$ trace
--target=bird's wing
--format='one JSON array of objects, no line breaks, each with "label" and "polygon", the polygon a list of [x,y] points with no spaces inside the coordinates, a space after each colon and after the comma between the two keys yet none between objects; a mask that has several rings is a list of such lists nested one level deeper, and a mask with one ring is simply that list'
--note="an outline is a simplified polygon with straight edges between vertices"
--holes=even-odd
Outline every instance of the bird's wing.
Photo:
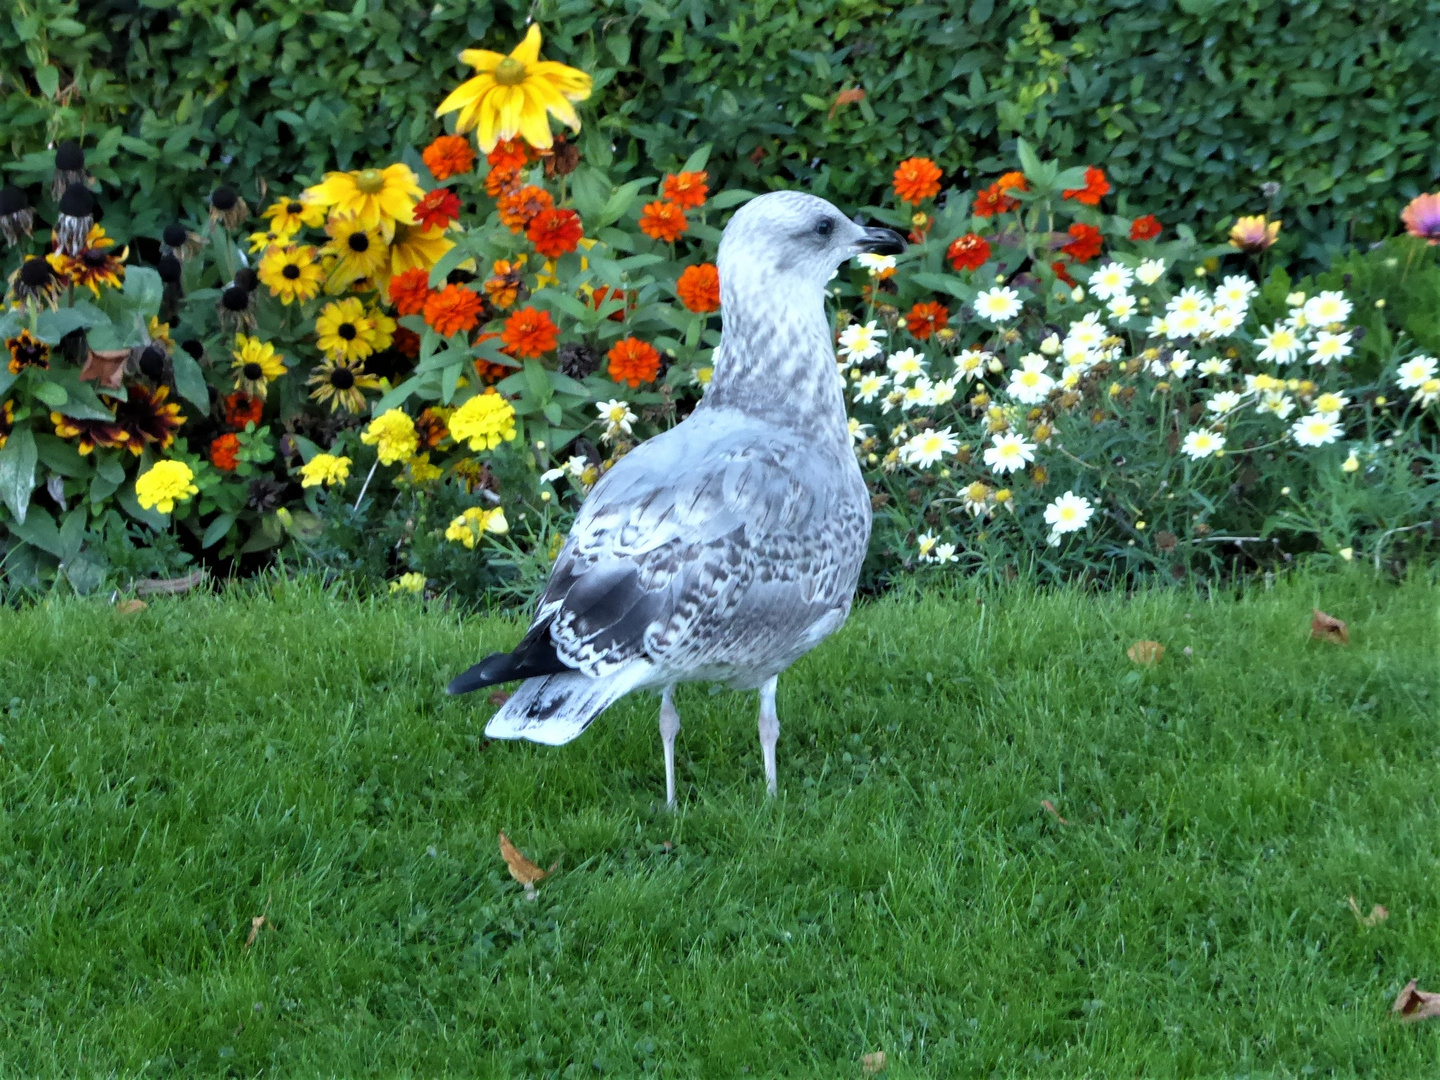
[{"label": "bird's wing", "polygon": [[838,603],[848,603],[869,529],[868,503],[855,492],[860,479],[852,461],[802,443],[797,435],[727,415],[697,413],[679,427],[636,448],[604,476],[586,501],[559,556],[536,614],[535,626],[547,622],[560,660],[590,675],[602,675],[641,657],[675,670],[697,670],[712,662],[760,662],[785,652]]}]

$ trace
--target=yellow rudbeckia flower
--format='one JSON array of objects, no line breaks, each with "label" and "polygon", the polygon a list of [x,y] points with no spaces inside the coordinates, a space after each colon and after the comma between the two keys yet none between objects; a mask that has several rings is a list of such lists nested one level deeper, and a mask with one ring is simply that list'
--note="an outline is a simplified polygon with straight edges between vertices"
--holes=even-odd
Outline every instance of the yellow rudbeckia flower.
[{"label": "yellow rudbeckia flower", "polygon": [[395,223],[414,224],[414,206],[424,193],[414,172],[406,165],[398,163],[382,169],[373,168],[350,172],[329,172],[320,184],[305,190],[304,197],[339,214],[351,215],[362,230],[381,228],[387,241]]},{"label": "yellow rudbeckia flower", "polygon": [[532,23],[523,41],[507,56],[481,48],[462,51],[459,58],[479,73],[459,86],[436,108],[437,117],[459,110],[456,131],[462,133],[478,127],[477,138],[481,151],[489,153],[500,140],[509,140],[518,135],[538,150],[553,146],[547,112],[577,132],[581,123],[571,103],[589,98],[593,79],[586,73],[559,63],[539,60],[541,33],[538,25]]},{"label": "yellow rudbeckia flower", "polygon": [[455,244],[445,237],[443,229],[437,228],[425,231],[413,226],[399,226],[396,230],[390,250],[391,261],[390,272],[395,275],[414,268],[430,270]]}]

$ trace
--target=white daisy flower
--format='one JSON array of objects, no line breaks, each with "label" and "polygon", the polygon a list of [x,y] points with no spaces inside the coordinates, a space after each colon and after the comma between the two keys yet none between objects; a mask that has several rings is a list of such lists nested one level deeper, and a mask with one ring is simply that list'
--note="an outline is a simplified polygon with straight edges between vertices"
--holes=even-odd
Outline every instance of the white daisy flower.
[{"label": "white daisy flower", "polygon": [[1126,267],[1114,262],[1109,262],[1097,269],[1089,279],[1088,286],[1091,293],[1101,300],[1107,300],[1126,293],[1134,279],[1134,273]]},{"label": "white daisy flower", "polygon": [[931,534],[926,533],[918,535],[916,540],[918,559],[922,562],[935,562],[934,550],[937,546],[938,538]]},{"label": "white daisy flower", "polygon": [[1204,429],[1193,429],[1185,436],[1180,449],[1193,460],[1199,460],[1213,456],[1224,449],[1224,435]]},{"label": "white daisy flower", "polygon": [[974,305],[977,316],[981,318],[997,324],[1008,321],[1018,315],[1022,307],[1018,292],[1010,287],[994,287],[980,293],[976,298]]},{"label": "white daisy flower", "polygon": [[1437,359],[1422,354],[1402,363],[1397,370],[1397,386],[1404,391],[1418,388],[1435,376],[1437,367]]},{"label": "white daisy flower", "polygon": [[1440,398],[1440,378],[1431,378],[1421,383],[1410,400],[1422,407],[1428,407]]},{"label": "white daisy flower", "polygon": [[1206,404],[1206,410],[1219,416],[1224,416],[1236,409],[1241,403],[1241,395],[1233,391],[1226,390],[1216,393]]},{"label": "white daisy flower", "polygon": [[616,398],[608,401],[596,403],[596,408],[600,418],[606,423],[607,427],[602,438],[613,441],[621,434],[632,434],[632,424],[638,420],[638,416],[631,411],[628,402]]},{"label": "white daisy flower", "polygon": [[857,323],[847,326],[839,335],[839,355],[854,361],[865,361],[877,355],[883,350],[880,340],[887,336],[887,332],[878,328],[877,322],[873,320],[863,325]]},{"label": "white daisy flower", "polygon": [[1106,308],[1114,322],[1124,325],[1135,315],[1137,303],[1134,297],[1126,293],[1122,293],[1110,298]]},{"label": "white daisy flower", "polygon": [[853,440],[858,443],[866,440],[870,435],[872,429],[871,425],[863,424],[855,417],[848,418],[848,428]]},{"label": "white daisy flower", "polygon": [[935,382],[931,389],[924,404],[928,407],[936,407],[948,404],[956,398],[958,391],[956,380],[942,381]]},{"label": "white daisy flower", "polygon": [[958,449],[958,441],[949,427],[943,429],[927,431],[914,435],[899,450],[901,460],[919,467],[927,467],[936,463],[945,455],[955,453]]},{"label": "white daisy flower", "polygon": [[1040,364],[1027,363],[1021,369],[1012,371],[1009,384],[1006,389],[1007,393],[1018,402],[1028,405],[1036,405],[1045,401],[1055,384],[1054,379],[1044,372],[1045,361],[1041,357],[1036,357]]},{"label": "white daisy flower", "polygon": [[1256,339],[1256,344],[1262,345],[1262,350],[1256,358],[1260,361],[1272,360],[1282,364],[1288,364],[1296,358],[1302,346],[1300,339],[1295,330],[1288,326],[1281,324],[1272,327]]},{"label": "white daisy flower", "polygon": [[1152,285],[1164,274],[1166,267],[1165,260],[1158,258],[1144,260],[1135,272],[1136,279],[1142,284],[1147,286]]},{"label": "white daisy flower", "polygon": [[1167,315],[1178,313],[1197,313],[1202,314],[1208,311],[1211,306],[1209,299],[1201,288],[1191,286],[1184,289],[1168,301],[1166,307]]},{"label": "white daisy flower", "polygon": [[868,404],[874,401],[879,394],[886,388],[888,381],[884,376],[873,373],[863,374],[855,385],[854,401]]},{"label": "white daisy flower", "polygon": [[892,255],[882,255],[871,253],[862,253],[856,256],[856,261],[873,277],[895,268],[897,259]]},{"label": "white daisy flower", "polygon": [[1313,406],[1316,413],[1322,415],[1337,415],[1350,403],[1350,399],[1344,394],[1333,392],[1326,392],[1319,395],[1314,399]]},{"label": "white daisy flower", "polygon": [[1039,349],[1042,353],[1052,356],[1059,353],[1062,346],[1058,335],[1052,332],[1039,344]]},{"label": "white daisy flower", "polygon": [[1336,333],[1321,330],[1310,345],[1311,353],[1308,359],[1308,364],[1324,366],[1347,357],[1354,351],[1350,345],[1351,337],[1350,332]]},{"label": "white daisy flower", "polygon": [[541,476],[541,481],[551,483],[560,478],[567,475],[576,479],[580,478],[589,466],[589,460],[583,456],[574,455],[561,465],[546,471]]},{"label": "white daisy flower", "polygon": [[1158,316],[1152,316],[1146,332],[1149,337],[1170,337],[1170,330],[1168,321],[1166,317]]},{"label": "white daisy flower", "polygon": [[983,452],[983,460],[993,471],[1000,474],[1018,471],[1034,459],[1035,444],[1026,441],[1022,435],[1014,433],[1004,433],[993,436],[992,445]]},{"label": "white daisy flower", "polygon": [[1258,290],[1256,284],[1248,278],[1238,275],[1230,275],[1217,287],[1214,296],[1214,304],[1241,311],[1248,308],[1250,301]]},{"label": "white daisy flower", "polygon": [[887,368],[891,371],[897,386],[916,376],[922,375],[925,371],[925,357],[912,348],[906,348],[890,356],[887,360]]},{"label": "white daisy flower", "polygon": [[1062,347],[1068,349],[1079,347],[1089,349],[1096,348],[1108,336],[1098,312],[1090,312],[1080,321],[1071,323]]},{"label": "white daisy flower", "polygon": [[1305,301],[1303,309],[1305,317],[1311,325],[1322,326],[1345,322],[1352,312],[1353,304],[1339,291],[1323,291],[1316,296]]},{"label": "white daisy flower", "polygon": [[1295,402],[1288,394],[1278,391],[1267,391],[1262,396],[1256,407],[1257,412],[1274,414],[1279,419],[1286,419],[1295,409]]},{"label": "white daisy flower", "polygon": [[978,377],[983,376],[987,362],[991,358],[989,354],[976,349],[966,349],[959,354],[956,359],[956,376],[972,381]]},{"label": "white daisy flower", "polygon": [[1217,306],[1210,312],[1209,329],[1213,336],[1222,338],[1230,336],[1243,325],[1246,312],[1244,308],[1235,308],[1228,306]]},{"label": "white daisy flower", "polygon": [[952,543],[942,543],[934,546],[933,557],[934,562],[941,565],[958,562],[957,546]]},{"label": "white daisy flower", "polygon": [[1209,318],[1204,312],[1193,310],[1181,310],[1170,313],[1165,317],[1167,338],[1172,340],[1182,338],[1199,336],[1209,328]]},{"label": "white daisy flower", "polygon": [[1171,375],[1178,378],[1183,378],[1195,366],[1195,362],[1190,359],[1188,350],[1177,350],[1172,355],[1167,365],[1168,370]]},{"label": "white daisy flower", "polygon": [[932,389],[931,381],[927,378],[922,376],[912,384],[903,387],[903,395],[901,405],[902,409],[906,411],[918,406],[925,405]]},{"label": "white daisy flower", "polygon": [[1198,363],[1198,373],[1203,376],[1212,377],[1227,374],[1231,371],[1230,360],[1223,358],[1210,357]]},{"label": "white daisy flower", "polygon": [[1340,437],[1343,431],[1334,414],[1314,413],[1299,420],[1291,429],[1291,434],[1297,444],[1306,447],[1318,447],[1334,442]]},{"label": "white daisy flower", "polygon": [[1061,536],[1084,529],[1093,516],[1094,510],[1088,499],[1076,495],[1071,491],[1067,491],[1047,506],[1044,511],[1044,520],[1051,528],[1049,542],[1052,546],[1059,544]]},{"label": "white daisy flower", "polygon": [[904,397],[904,393],[903,389],[892,389],[882,400],[882,414],[887,414],[902,403]]}]

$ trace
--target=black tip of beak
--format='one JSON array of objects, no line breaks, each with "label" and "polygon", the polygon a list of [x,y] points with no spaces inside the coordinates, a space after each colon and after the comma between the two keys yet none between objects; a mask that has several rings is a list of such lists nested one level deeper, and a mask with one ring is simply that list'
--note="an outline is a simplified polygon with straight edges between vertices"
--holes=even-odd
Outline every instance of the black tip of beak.
[{"label": "black tip of beak", "polygon": [[881,227],[866,227],[863,236],[857,245],[864,252],[882,255],[896,255],[902,253],[908,246],[904,237],[896,231]]}]

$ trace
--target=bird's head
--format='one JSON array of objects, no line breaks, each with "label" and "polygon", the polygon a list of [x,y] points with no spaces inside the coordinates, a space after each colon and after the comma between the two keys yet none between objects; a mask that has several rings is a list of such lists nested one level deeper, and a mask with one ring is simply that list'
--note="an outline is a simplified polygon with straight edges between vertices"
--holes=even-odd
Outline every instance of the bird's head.
[{"label": "bird's head", "polygon": [[865,226],[850,220],[829,201],[797,191],[776,191],[756,197],[740,208],[727,224],[720,244],[717,262],[722,288],[737,287],[744,291],[767,290],[783,284],[792,286],[804,283],[822,290],[840,264],[861,253],[896,254],[905,249],[906,241],[893,230]]}]

